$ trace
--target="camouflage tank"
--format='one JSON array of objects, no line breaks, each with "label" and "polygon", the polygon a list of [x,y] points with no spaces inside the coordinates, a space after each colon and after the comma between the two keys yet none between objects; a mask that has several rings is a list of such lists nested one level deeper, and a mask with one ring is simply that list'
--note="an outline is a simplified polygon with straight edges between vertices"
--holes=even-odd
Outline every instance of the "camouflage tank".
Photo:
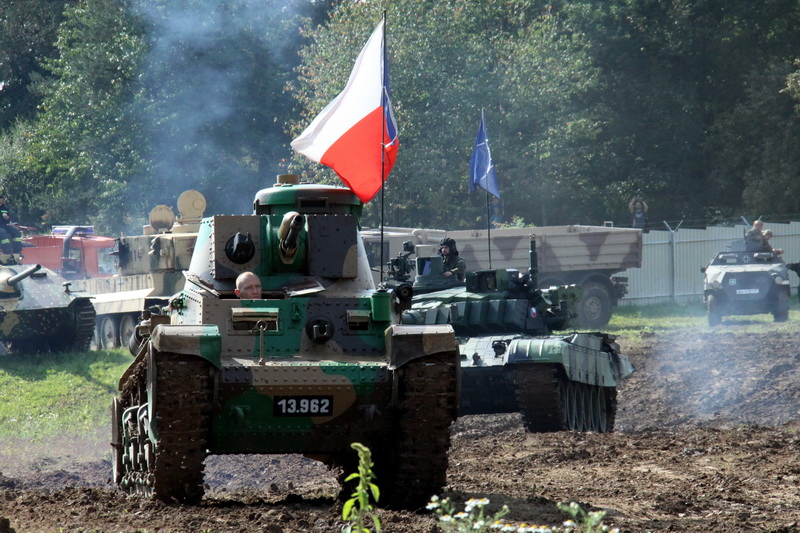
[{"label": "camouflage tank", "polygon": [[[371,447],[381,489],[381,504],[412,509],[421,506],[444,486],[451,425],[457,414],[459,355],[451,325],[413,326],[397,324],[399,297],[388,291],[376,291],[358,229],[362,204],[349,189],[298,183],[296,176],[280,176],[277,184],[256,194],[252,216],[215,216],[203,219],[183,290],[172,299],[164,315],[152,315],[136,327],[135,359],[119,381],[120,396],[113,402],[112,446],[115,482],[130,492],[147,494],[162,500],[197,501],[203,496],[203,462],[207,454],[305,454],[347,474],[355,471],[358,459],[350,446],[355,441]],[[234,294],[236,276],[246,271],[259,275],[263,298],[240,300]]]},{"label": "camouflage tank", "polygon": [[[460,414],[520,412],[529,431],[536,432],[567,430],[606,432],[613,431],[616,412],[616,386],[634,370],[628,358],[620,353],[614,336],[602,333],[573,333],[554,335],[554,331],[568,329],[581,295],[581,289],[574,285],[538,289],[537,276],[536,240],[530,242],[530,271],[524,275],[514,269],[487,270],[467,273],[465,285],[414,295],[409,308],[402,315],[403,324],[452,325],[457,335],[461,356],[461,395]],[[418,246],[414,290],[419,286],[425,291],[442,283],[442,262],[432,246]]]},{"label": "camouflage tank", "polygon": [[70,291],[70,284],[53,272],[38,265],[26,266],[0,265],[0,340],[8,351],[15,354],[26,354],[46,352],[86,351],[94,333],[95,312],[89,297],[79,296]]}]

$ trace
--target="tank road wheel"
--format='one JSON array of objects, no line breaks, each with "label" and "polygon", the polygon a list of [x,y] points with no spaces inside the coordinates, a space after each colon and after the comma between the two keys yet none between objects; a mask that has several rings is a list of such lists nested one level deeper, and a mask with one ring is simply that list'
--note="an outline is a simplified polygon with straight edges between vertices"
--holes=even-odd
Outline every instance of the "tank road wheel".
[{"label": "tank road wheel", "polygon": [[568,378],[564,377],[560,379],[560,390],[563,398],[562,403],[562,408],[565,414],[565,423],[563,429],[567,430],[571,430],[575,429],[576,419],[576,413],[572,391],[571,381]]},{"label": "tank road wheel", "polygon": [[607,289],[599,283],[595,282],[588,282],[582,286],[583,296],[577,305],[576,318],[578,324],[581,328],[590,329],[600,329],[604,327],[609,323],[612,313],[612,299]]},{"label": "tank road wheel", "polygon": [[450,445],[450,426],[455,419],[458,407],[458,354],[454,352],[441,352],[409,362],[395,372],[397,399],[398,430],[393,453],[384,453],[379,449],[373,450],[376,475],[381,488],[381,504],[391,508],[416,509],[423,507],[429,502],[430,497],[441,492],[446,483],[447,455]]},{"label": "tank road wheel", "polygon": [[120,484],[124,473],[123,454],[122,417],[122,408],[120,400],[116,396],[113,400],[111,410],[112,421],[111,425],[112,437],[111,441],[112,451],[112,465],[113,479],[115,484]]},{"label": "tank road wheel", "polygon": [[119,328],[116,318],[112,316],[104,316],[99,319],[98,332],[98,342],[100,349],[108,350],[120,347],[119,346]]},{"label": "tank road wheel", "polygon": [[586,390],[587,410],[587,431],[599,432],[600,422],[599,395],[598,387],[588,384],[583,384]]},{"label": "tank road wheel", "polygon": [[606,397],[606,392],[605,388],[598,386],[593,386],[594,394],[595,407],[597,415],[597,425],[595,431],[602,433],[608,432],[608,403]]},{"label": "tank road wheel", "polygon": [[576,423],[574,429],[581,433],[587,430],[587,413],[586,406],[587,404],[584,384],[577,382],[571,382],[576,408]]},{"label": "tank road wheel", "polygon": [[774,318],[774,322],[786,322],[788,319],[789,310],[788,307],[789,297],[788,292],[780,290],[778,294],[776,300],[774,304],[774,309],[772,313]]},{"label": "tank road wheel", "polygon": [[134,333],[137,322],[136,314],[125,314],[120,319],[119,333],[120,337],[120,345],[124,347],[128,346],[130,339]]},{"label": "tank road wheel", "polygon": [[707,298],[708,326],[713,327],[721,324],[722,319],[722,315],[720,303],[717,300],[719,299],[713,294],[709,294]]},{"label": "tank road wheel", "polygon": [[605,401],[606,417],[606,428],[604,432],[610,433],[614,431],[616,411],[617,411],[617,392],[616,387],[602,387],[602,397]]},{"label": "tank road wheel", "polygon": [[199,357],[172,353],[161,353],[151,349],[145,364],[140,364],[131,374],[123,389],[123,398],[119,401],[120,407],[113,408],[112,445],[122,457],[114,460],[114,466],[123,469],[118,482],[130,492],[152,496],[165,502],[197,503],[203,496],[203,462],[206,456],[211,407],[211,368],[209,363]]}]

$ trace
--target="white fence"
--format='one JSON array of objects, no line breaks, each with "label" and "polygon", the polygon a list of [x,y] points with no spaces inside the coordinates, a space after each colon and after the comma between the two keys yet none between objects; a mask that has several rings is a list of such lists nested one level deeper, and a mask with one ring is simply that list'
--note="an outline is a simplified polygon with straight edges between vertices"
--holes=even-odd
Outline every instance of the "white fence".
[{"label": "white fence", "polygon": [[[643,249],[642,268],[630,269],[621,274],[629,278],[629,294],[620,301],[620,305],[643,305],[666,302],[677,302],[682,303],[702,300],[703,290],[703,275],[699,269],[707,265],[716,252],[725,250],[732,241],[742,239],[747,226],[740,225],[733,227],[709,227],[702,230],[681,228],[673,232],[666,229],[643,234]],[[800,262],[800,222],[782,223],[764,222],[764,229],[772,229],[774,235],[770,242],[773,246],[784,250],[783,258],[788,262]],[[793,289],[798,285],[798,276],[790,271],[790,282]]]}]

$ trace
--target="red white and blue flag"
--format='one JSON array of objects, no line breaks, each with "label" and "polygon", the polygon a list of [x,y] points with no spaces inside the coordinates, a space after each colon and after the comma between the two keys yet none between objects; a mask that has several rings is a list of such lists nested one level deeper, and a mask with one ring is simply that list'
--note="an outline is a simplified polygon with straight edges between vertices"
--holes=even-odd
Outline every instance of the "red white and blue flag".
[{"label": "red white and blue flag", "polygon": [[394,165],[399,147],[397,127],[391,110],[386,48],[384,34],[386,20],[381,20],[358,57],[344,90],[324,108],[300,136],[291,143],[292,148],[312,160],[331,167],[348,187],[364,202],[368,202],[379,191]]}]

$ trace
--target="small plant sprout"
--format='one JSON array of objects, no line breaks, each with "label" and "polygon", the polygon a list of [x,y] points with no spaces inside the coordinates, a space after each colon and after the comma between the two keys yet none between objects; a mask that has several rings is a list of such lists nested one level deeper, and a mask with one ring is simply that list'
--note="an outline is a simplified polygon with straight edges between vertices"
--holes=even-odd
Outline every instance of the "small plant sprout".
[{"label": "small plant sprout", "polygon": [[558,508],[569,515],[573,518],[564,522],[563,527],[566,532],[585,533],[619,533],[619,529],[615,528],[612,529],[602,523],[606,515],[606,511],[596,511],[587,513],[575,502],[568,503],[559,503]]},{"label": "small plant sprout", "polygon": [[376,503],[380,496],[380,491],[377,485],[372,482],[375,476],[372,470],[373,466],[370,449],[359,443],[352,443],[351,447],[358,453],[359,459],[358,472],[350,474],[344,481],[348,482],[357,479],[358,484],[351,498],[345,502],[342,512],[343,520],[351,522],[343,527],[343,533],[372,533],[372,530],[366,527],[366,522],[371,519],[376,533],[381,532],[381,526],[379,518],[373,514],[373,507],[370,501],[370,495]]}]

